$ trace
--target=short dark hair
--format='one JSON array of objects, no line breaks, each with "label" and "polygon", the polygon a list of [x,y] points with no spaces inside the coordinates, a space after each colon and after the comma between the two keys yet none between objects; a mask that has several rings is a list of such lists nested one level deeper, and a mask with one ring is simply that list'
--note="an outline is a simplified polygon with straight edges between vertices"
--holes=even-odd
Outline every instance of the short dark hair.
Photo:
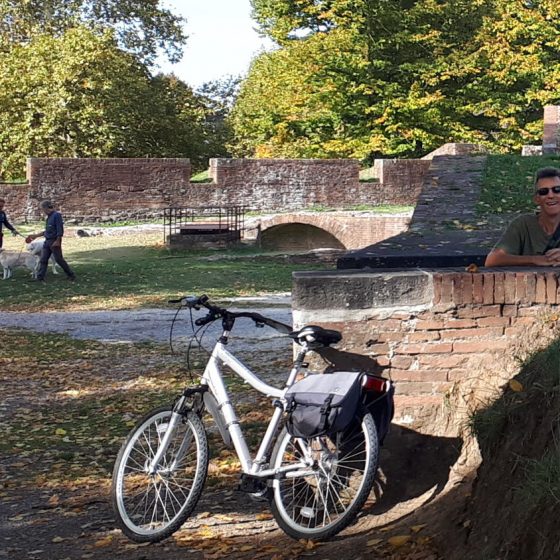
[{"label": "short dark hair", "polygon": [[546,167],[538,169],[535,174],[534,187],[536,188],[537,184],[540,179],[554,177],[560,177],[560,169],[554,167],[548,166],[550,167]]},{"label": "short dark hair", "polygon": [[52,202],[48,200],[43,200],[42,202],[41,200],[40,207],[43,209],[53,209],[54,207],[54,206]]}]

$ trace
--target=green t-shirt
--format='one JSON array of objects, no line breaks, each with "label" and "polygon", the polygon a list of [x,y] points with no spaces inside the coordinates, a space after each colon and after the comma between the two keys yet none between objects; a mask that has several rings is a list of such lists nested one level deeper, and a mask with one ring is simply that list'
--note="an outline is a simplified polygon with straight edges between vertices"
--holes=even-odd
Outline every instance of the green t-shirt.
[{"label": "green t-shirt", "polygon": [[[552,235],[547,235],[538,223],[538,218],[537,214],[525,214],[516,218],[511,222],[494,248],[502,249],[507,253],[513,255],[542,255]],[[555,248],[560,246],[560,239],[554,245]]]}]

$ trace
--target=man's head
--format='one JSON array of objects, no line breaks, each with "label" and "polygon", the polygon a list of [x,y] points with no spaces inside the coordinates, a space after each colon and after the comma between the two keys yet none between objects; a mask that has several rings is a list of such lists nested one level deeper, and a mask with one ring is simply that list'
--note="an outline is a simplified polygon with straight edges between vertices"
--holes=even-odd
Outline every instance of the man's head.
[{"label": "man's head", "polygon": [[546,167],[538,170],[535,175],[534,188],[535,186],[534,199],[535,203],[540,207],[542,212],[552,217],[560,214],[560,169],[552,167]]},{"label": "man's head", "polygon": [[40,204],[40,208],[44,213],[48,215],[52,213],[54,211],[54,207],[53,203],[49,200],[43,200]]}]

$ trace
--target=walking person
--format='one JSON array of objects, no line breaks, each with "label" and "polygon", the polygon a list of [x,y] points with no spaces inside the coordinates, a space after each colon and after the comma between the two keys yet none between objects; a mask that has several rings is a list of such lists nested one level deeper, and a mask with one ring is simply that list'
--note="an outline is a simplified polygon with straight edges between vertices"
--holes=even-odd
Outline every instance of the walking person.
[{"label": "walking person", "polygon": [[2,231],[3,227],[5,227],[12,232],[12,235],[16,236],[20,233],[10,224],[4,211],[5,201],[4,199],[0,198],[0,249],[2,248],[3,242],[3,235]]},{"label": "walking person", "polygon": [[74,281],[76,276],[65,260],[62,253],[62,238],[64,233],[63,220],[61,213],[55,210],[52,201],[45,200],[40,203],[40,208],[47,216],[46,221],[45,230],[40,233],[29,235],[26,239],[27,244],[39,237],[44,237],[45,239],[39,262],[40,266],[37,274],[36,281],[44,282],[50,257],[53,255],[56,262],[63,270],[70,281]]}]

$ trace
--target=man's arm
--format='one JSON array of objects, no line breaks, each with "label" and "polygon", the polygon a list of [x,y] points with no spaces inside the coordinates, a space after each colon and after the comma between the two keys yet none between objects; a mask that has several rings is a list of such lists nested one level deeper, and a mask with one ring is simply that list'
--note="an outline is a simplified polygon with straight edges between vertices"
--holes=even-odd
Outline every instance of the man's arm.
[{"label": "man's arm", "polygon": [[507,253],[504,249],[498,248],[491,251],[486,258],[485,263],[485,267],[519,266],[560,266],[560,256],[556,250],[549,251],[546,255],[514,255]]},{"label": "man's arm", "polygon": [[51,243],[51,247],[57,247],[61,246],[62,239],[64,232],[63,222],[61,214],[57,213],[54,219],[54,223],[56,230],[56,239]]}]

